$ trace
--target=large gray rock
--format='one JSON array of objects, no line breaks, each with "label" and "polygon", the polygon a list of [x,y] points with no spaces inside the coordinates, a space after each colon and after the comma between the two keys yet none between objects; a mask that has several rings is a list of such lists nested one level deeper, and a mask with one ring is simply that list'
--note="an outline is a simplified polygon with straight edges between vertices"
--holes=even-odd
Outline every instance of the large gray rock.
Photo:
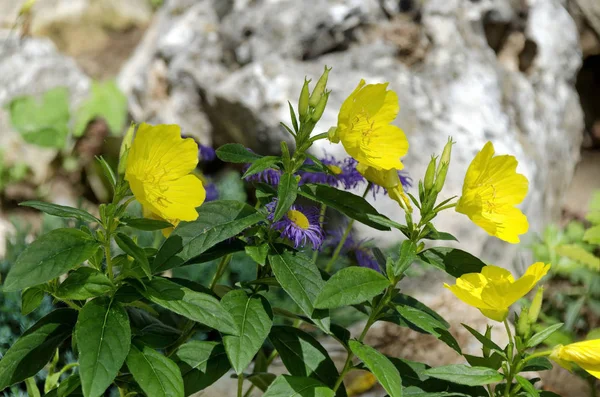
[{"label": "large gray rock", "polygon": [[11,127],[9,114],[5,106],[14,98],[26,95],[40,95],[53,88],[60,87],[68,87],[70,95],[71,109],[75,109],[85,97],[90,87],[90,80],[77,66],[73,60],[58,53],[52,42],[47,39],[20,39],[13,33],[0,31],[0,147],[4,154],[4,160],[6,167],[16,163],[25,164],[31,169],[33,176],[28,180],[36,186],[47,180],[48,173],[52,171],[51,162],[56,156],[57,150],[41,148],[24,142],[19,134]]},{"label": "large gray rock", "polygon": [[[136,103],[139,113],[156,121],[182,123],[186,131],[193,127],[219,144],[234,139],[262,152],[277,151],[279,140],[286,137],[278,122],[289,120],[287,100],[295,102],[305,75],[317,79],[324,65],[334,66],[329,85],[332,90],[329,106],[316,130],[321,133],[336,123],[338,107],[362,77],[369,82],[387,81],[400,97],[401,111],[395,123],[406,131],[411,147],[404,163],[415,179],[423,176],[430,154],[439,153],[450,134],[457,142],[444,196],[459,195],[467,165],[488,139],[494,142],[498,152],[518,156],[521,171],[530,179],[530,192],[522,208],[530,219],[532,233],[541,229],[545,223],[559,215],[559,209],[579,157],[583,126],[582,113],[573,84],[581,60],[577,28],[560,0],[527,0],[514,9],[511,1],[487,0],[467,3],[461,0],[430,0],[415,12],[421,19],[407,21],[386,3],[339,0],[300,2],[292,1],[218,2],[207,0],[192,4],[179,0],[161,11],[145,42],[120,77],[121,85]],[[438,227],[455,234],[469,251],[508,266],[516,259],[516,248],[490,237],[463,216],[450,211],[440,216]],[[511,24],[518,31],[508,39],[519,44],[498,54],[489,46],[485,26],[490,23]],[[398,206],[385,196],[374,203],[383,212],[396,219],[404,219]],[[395,243],[399,236],[360,228],[361,233],[383,245]],[[416,48],[407,49],[397,37],[409,27],[414,33]],[[344,155],[343,147],[320,141],[314,151]],[[407,50],[420,54],[407,64],[401,62]]]}]

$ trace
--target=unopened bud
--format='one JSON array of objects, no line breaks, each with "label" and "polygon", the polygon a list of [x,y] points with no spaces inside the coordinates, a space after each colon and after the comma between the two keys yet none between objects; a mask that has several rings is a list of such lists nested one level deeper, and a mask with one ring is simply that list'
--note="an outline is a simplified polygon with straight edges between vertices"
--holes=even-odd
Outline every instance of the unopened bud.
[{"label": "unopened bud", "polygon": [[440,162],[438,165],[438,170],[437,175],[435,180],[434,189],[437,193],[441,192],[445,182],[446,176],[448,171],[449,163],[444,163]]},{"label": "unopened bud", "polygon": [[338,134],[337,127],[330,127],[330,129],[328,131],[328,138],[330,142],[334,143],[338,143],[340,142],[340,138]]},{"label": "unopened bud", "polygon": [[537,321],[541,310],[543,299],[544,287],[539,287],[533,300],[529,310],[528,316],[528,320],[530,324],[535,324]]},{"label": "unopened bud", "polygon": [[301,121],[308,114],[310,93],[309,92],[309,84],[311,80],[307,80],[306,77],[302,88],[301,93],[299,98],[298,107],[299,116]]},{"label": "unopened bud", "polygon": [[[489,340],[491,340],[492,336],[492,327],[488,325],[486,328],[485,337]],[[489,347],[488,347],[485,345],[482,346],[483,357],[489,357],[491,352]]]},{"label": "unopened bud", "polygon": [[525,339],[529,338],[531,331],[531,324],[529,321],[529,311],[525,306],[521,311],[517,324],[517,334]]},{"label": "unopened bud", "polygon": [[128,154],[134,138],[136,124],[132,123],[123,138],[120,149],[118,169],[118,174],[124,174],[126,166]]},{"label": "unopened bud", "polygon": [[328,91],[323,94],[320,99],[316,106],[314,111],[311,116],[312,121],[315,122],[319,121],[322,116],[324,111],[331,91]]},{"label": "unopened bud", "polygon": [[432,188],[434,184],[435,173],[436,169],[436,157],[432,156],[429,164],[427,168],[424,180],[424,187],[426,192],[429,192]]},{"label": "unopened bud", "polygon": [[311,95],[310,94],[309,105],[315,108],[320,101],[322,96],[325,91],[326,86],[328,78],[328,75],[331,69],[325,66],[324,71],[317,83]]},{"label": "unopened bud", "polygon": [[451,136],[450,138],[449,136],[448,141],[444,147],[441,158],[440,157],[440,162],[438,166],[438,174],[440,171],[441,167],[443,163],[449,164],[451,159],[451,155],[452,147],[455,142],[453,142]]}]

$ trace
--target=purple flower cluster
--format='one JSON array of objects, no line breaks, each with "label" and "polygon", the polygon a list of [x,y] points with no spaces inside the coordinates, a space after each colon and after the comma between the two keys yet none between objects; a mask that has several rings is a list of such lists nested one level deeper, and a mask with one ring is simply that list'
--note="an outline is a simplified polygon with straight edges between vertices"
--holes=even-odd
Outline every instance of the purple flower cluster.
[{"label": "purple flower cluster", "polygon": [[219,198],[219,194],[217,188],[215,184],[211,182],[207,182],[209,183],[206,183],[204,187],[205,187],[206,195],[205,202],[208,202],[216,200]]},{"label": "purple flower cluster", "polygon": [[205,162],[209,162],[215,160],[216,156],[216,152],[215,151],[212,147],[199,144],[199,156],[201,161]]},{"label": "purple flower cluster", "polygon": [[[325,156],[324,158],[320,159],[321,163],[327,167],[333,173],[301,171],[299,174],[301,178],[300,183],[315,183],[326,184],[334,187],[338,187],[342,186],[346,189],[352,189],[356,187],[361,183],[365,181],[365,179],[356,169],[357,162],[352,158],[347,158],[343,160],[337,160],[332,156]],[[310,165],[314,163],[308,158],[305,164]]]},{"label": "purple flower cluster", "polygon": [[[319,210],[314,207],[304,207],[297,205],[293,205],[280,220],[272,223],[271,228],[280,231],[282,237],[291,241],[296,249],[308,245],[312,245],[312,250],[316,250],[320,248],[324,239],[324,233],[320,224],[320,217]],[[278,201],[275,200],[265,206],[268,212],[268,218],[271,222]]]},{"label": "purple flower cluster", "polygon": [[[244,178],[250,182],[261,182],[269,184],[274,186],[278,185],[282,174],[281,170],[275,169],[270,168]],[[245,173],[250,166],[250,164],[248,164],[243,167],[242,172]]]},{"label": "purple flower cluster", "polygon": [[[342,247],[341,253],[355,260],[358,266],[372,269],[380,272],[382,271],[376,259],[371,250],[367,245],[371,241],[367,239],[364,239],[357,241],[350,232]],[[329,234],[326,245],[332,248],[336,248],[343,236],[343,231],[340,229],[336,229]]]}]

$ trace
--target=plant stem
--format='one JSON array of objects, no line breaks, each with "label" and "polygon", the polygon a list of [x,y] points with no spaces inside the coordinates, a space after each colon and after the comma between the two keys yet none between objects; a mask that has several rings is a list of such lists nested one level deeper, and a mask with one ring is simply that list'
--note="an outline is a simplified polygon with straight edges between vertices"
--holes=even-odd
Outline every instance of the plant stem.
[{"label": "plant stem", "polygon": [[522,363],[525,363],[535,358],[541,357],[548,356],[552,353],[552,350],[545,350],[547,351],[543,351],[532,354],[522,360]]},{"label": "plant stem", "polygon": [[[319,224],[321,228],[322,230],[323,228],[324,220],[326,212],[327,207],[325,204],[321,204],[319,219]],[[319,254],[319,250],[314,250],[312,258],[312,260],[315,264]]]},{"label": "plant stem", "polygon": [[80,307],[71,301],[69,300],[62,300],[63,302],[69,306],[69,307],[78,311],[81,310],[81,307]]},{"label": "plant stem", "polygon": [[230,254],[229,254],[221,258],[221,260],[218,265],[217,269],[209,286],[210,289],[212,290],[222,275],[225,269],[229,264],[231,260],[232,255]]},{"label": "plant stem", "polygon": [[508,336],[509,340],[509,344],[507,352],[508,359],[507,364],[508,370],[508,374],[505,373],[506,381],[504,392],[504,397],[509,397],[512,385],[512,381],[514,376],[514,359],[513,352],[514,346],[512,333],[509,326],[507,319],[504,319],[503,323],[504,323]]},{"label": "plant stem", "polygon": [[241,375],[238,375],[238,380],[237,393],[237,397],[243,397],[243,383],[244,379],[243,374],[239,374]]},{"label": "plant stem", "polygon": [[111,254],[111,250],[110,246],[111,242],[111,236],[107,233],[106,237],[106,241],[104,245],[104,249],[106,260],[107,269],[109,278],[112,281],[114,278],[112,261]]}]

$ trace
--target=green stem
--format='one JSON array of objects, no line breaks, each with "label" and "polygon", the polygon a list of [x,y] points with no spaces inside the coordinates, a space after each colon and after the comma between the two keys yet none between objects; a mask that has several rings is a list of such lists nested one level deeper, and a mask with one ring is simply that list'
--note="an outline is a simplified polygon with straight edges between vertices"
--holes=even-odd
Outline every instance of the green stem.
[{"label": "green stem", "polygon": [[[319,224],[322,229],[323,229],[324,220],[326,212],[327,207],[325,204],[321,204],[319,220]],[[312,258],[312,260],[315,264],[316,262],[319,254],[319,250],[314,250]]]},{"label": "green stem", "polygon": [[506,381],[504,392],[504,397],[508,397],[511,395],[511,391],[512,383],[514,375],[514,361],[513,352],[514,346],[512,333],[509,326],[507,319],[505,318],[503,322],[508,335],[509,343],[507,353],[507,359],[508,374],[505,373]]},{"label": "green stem", "polygon": [[238,375],[238,380],[237,393],[237,397],[243,397],[243,383],[244,379],[243,374],[239,374],[241,375]]},{"label": "green stem", "polygon": [[69,306],[69,307],[78,311],[81,310],[81,307],[80,307],[71,301],[69,300],[62,300],[62,302],[63,302]]},{"label": "green stem", "polygon": [[543,351],[532,354],[528,356],[522,360],[522,363],[525,363],[535,358],[541,357],[548,356],[552,353],[552,350],[545,350],[547,351]]},{"label": "green stem", "polygon": [[[340,240],[333,253],[332,257],[325,267],[325,271],[330,274],[336,261],[351,231],[355,219],[350,219],[350,220]],[[371,184],[370,181],[361,198],[365,198],[367,194],[372,186],[372,182]]]},{"label": "green stem", "polygon": [[229,254],[221,258],[221,260],[218,265],[217,269],[209,286],[210,289],[212,290],[222,275],[225,269],[229,264],[231,260],[232,255],[230,254]]},{"label": "green stem", "polygon": [[[277,356],[278,356],[278,353],[275,349],[268,358],[266,363],[266,367],[268,370],[268,368],[272,363]],[[256,385],[252,384],[250,386],[244,394],[244,396],[242,397],[249,397],[254,389]]]},{"label": "green stem", "polygon": [[113,268],[111,254],[111,250],[110,246],[111,242],[111,236],[107,233],[106,237],[106,241],[104,245],[104,249],[106,260],[106,264],[109,278],[112,282],[114,279]]}]

